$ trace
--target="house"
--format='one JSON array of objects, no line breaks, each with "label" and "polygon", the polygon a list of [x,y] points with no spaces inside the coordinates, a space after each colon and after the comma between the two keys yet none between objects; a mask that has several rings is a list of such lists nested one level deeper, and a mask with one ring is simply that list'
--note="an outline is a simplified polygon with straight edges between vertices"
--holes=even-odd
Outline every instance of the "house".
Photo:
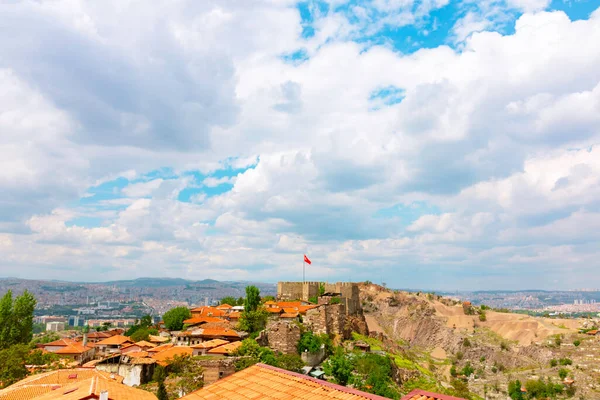
[{"label": "house", "polygon": [[95,352],[94,347],[84,346],[82,342],[75,342],[75,343],[65,346],[58,350],[53,352],[63,358],[67,358],[77,362],[80,365],[94,358]]},{"label": "house", "polygon": [[203,324],[209,323],[222,322],[224,321],[224,319],[217,317],[206,317],[200,316],[202,317],[193,317],[189,319],[183,321],[184,324],[189,327],[199,326]]},{"label": "house", "polygon": [[409,393],[405,396],[400,399],[403,400],[466,400],[464,399],[446,395],[429,392],[419,389],[415,389]]},{"label": "house", "polygon": [[151,343],[159,345],[162,344],[166,343],[170,341],[170,338],[167,336],[159,336],[149,335],[149,337],[148,341]]},{"label": "house", "polygon": [[586,334],[591,336],[595,336],[600,334],[600,331],[595,329],[593,330],[587,331]]},{"label": "house", "polygon": [[152,353],[151,357],[156,360],[159,365],[165,366],[169,364],[172,359],[176,356],[193,355],[193,348],[186,346],[174,346],[163,351]]},{"label": "house", "polygon": [[89,400],[93,399],[102,400],[157,400],[157,397],[151,392],[127,386],[117,382],[94,377],[87,380],[71,384],[66,386],[59,391],[55,392],[51,392],[35,398],[35,400],[55,400],[59,399],[68,400]]},{"label": "house", "polygon": [[111,353],[120,352],[121,348],[127,345],[133,344],[133,341],[130,340],[129,337],[121,335],[116,335],[111,337],[110,337],[100,341],[95,344],[97,351],[103,353]]},{"label": "house", "polygon": [[289,400],[306,399],[320,399],[318,398],[353,400],[387,400],[383,397],[347,387],[338,385],[304,375],[263,364],[257,364],[217,381],[181,398],[183,400],[200,400],[205,399],[218,400],[252,398],[264,400],[283,399]]},{"label": "house", "polygon": [[94,359],[95,351],[94,347],[86,345],[82,342],[72,339],[66,338],[43,344],[39,344],[38,347],[48,352],[55,353],[63,358],[67,358],[77,362],[77,363],[82,364],[89,360]]},{"label": "house", "polygon": [[226,317],[227,311],[223,309],[219,309],[215,307],[207,306],[201,306],[191,310],[192,318],[197,317]]},{"label": "house", "polygon": [[149,349],[157,347],[157,345],[146,341],[141,341],[134,343],[125,345],[121,347],[121,353],[126,354],[126,353],[135,352],[145,351]]},{"label": "house", "polygon": [[152,378],[157,360],[149,357],[147,352],[139,352],[139,354],[132,352],[125,354],[115,354],[101,360],[95,360],[93,367],[97,370],[119,375],[124,378],[122,384],[129,386],[138,386],[146,383],[152,380]]},{"label": "house", "polygon": [[226,356],[232,355],[242,346],[242,342],[237,341],[239,342],[235,342],[222,345],[209,350],[206,352],[210,355],[228,355]]},{"label": "house", "polygon": [[218,339],[214,339],[212,340],[206,341],[192,346],[194,356],[201,355],[206,355],[208,351],[212,349],[230,343],[226,340]]},{"label": "house", "polygon": [[[88,368],[76,368],[74,369],[63,369],[32,375],[4,389],[0,390],[0,399],[5,400],[25,400],[36,399],[47,394],[54,395],[57,399],[65,392],[64,388],[73,384],[80,384],[93,378],[99,380],[111,381],[120,386],[124,377]],[[88,383],[87,387],[91,386]]]}]

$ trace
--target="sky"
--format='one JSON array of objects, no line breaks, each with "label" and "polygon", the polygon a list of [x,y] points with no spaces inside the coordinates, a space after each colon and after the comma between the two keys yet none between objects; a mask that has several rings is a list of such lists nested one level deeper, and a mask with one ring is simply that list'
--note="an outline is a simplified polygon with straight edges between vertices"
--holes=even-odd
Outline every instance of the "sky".
[{"label": "sky", "polygon": [[155,1],[0,0],[0,276],[78,281],[101,281],[147,277],[261,281],[302,280],[303,253],[314,262],[306,268],[307,280],[369,280],[390,286],[447,290],[599,288],[600,274],[600,0],[251,0]]}]

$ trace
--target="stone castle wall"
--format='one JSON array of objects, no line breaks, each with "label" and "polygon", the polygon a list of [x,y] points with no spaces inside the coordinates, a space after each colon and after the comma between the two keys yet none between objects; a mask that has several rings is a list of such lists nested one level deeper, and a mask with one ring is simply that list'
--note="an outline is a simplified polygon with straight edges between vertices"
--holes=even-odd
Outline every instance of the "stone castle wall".
[{"label": "stone castle wall", "polygon": [[271,325],[267,330],[267,337],[268,347],[277,352],[277,351],[286,354],[296,354],[298,344],[301,334],[301,329],[297,324],[286,321],[281,321]]},{"label": "stone castle wall", "polygon": [[277,299],[280,300],[299,300],[308,301],[310,297],[318,296],[319,292],[319,282],[278,282]]}]

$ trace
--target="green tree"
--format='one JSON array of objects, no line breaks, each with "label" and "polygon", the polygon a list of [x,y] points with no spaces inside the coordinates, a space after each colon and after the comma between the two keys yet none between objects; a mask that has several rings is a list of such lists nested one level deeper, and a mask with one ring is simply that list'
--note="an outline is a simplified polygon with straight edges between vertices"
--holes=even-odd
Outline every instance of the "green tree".
[{"label": "green tree", "polygon": [[159,400],[169,400],[169,399],[165,386],[164,381],[162,381],[158,383],[157,398]]},{"label": "green tree", "polygon": [[311,331],[307,331],[302,334],[298,343],[297,347],[300,354],[306,351],[313,354],[318,353],[323,343],[320,336],[316,335]]},{"label": "green tree", "polygon": [[244,304],[244,312],[250,312],[255,311],[259,308],[260,304],[260,290],[255,286],[251,285],[246,287],[246,298]]},{"label": "green tree", "polygon": [[276,300],[274,296],[269,295],[261,297],[261,301],[264,303],[268,301],[274,301]]},{"label": "green tree", "polygon": [[141,327],[148,328],[152,326],[153,324],[152,316],[148,315],[144,315],[140,320],[139,324]]},{"label": "green tree", "polygon": [[183,306],[179,306],[172,309],[166,312],[163,316],[163,320],[167,329],[177,331],[183,329],[183,321],[187,319],[191,318],[191,313],[188,308]]},{"label": "green tree", "polygon": [[156,365],[153,375],[152,380],[158,382],[164,382],[164,379],[165,381],[167,375],[166,370],[163,366],[159,365]]},{"label": "green tree", "polygon": [[238,328],[243,331],[250,333],[255,333],[260,331],[264,329],[266,325],[268,319],[268,315],[267,311],[261,308],[253,311],[245,311],[241,313],[238,325]]},{"label": "green tree", "polygon": [[462,375],[467,376],[467,377],[473,374],[474,373],[474,369],[471,364],[470,362],[467,362],[463,368],[462,371]]},{"label": "green tree", "polygon": [[26,367],[26,360],[30,350],[29,346],[22,344],[16,344],[0,351],[0,388],[2,388],[12,384],[22,379],[28,375],[28,371]]},{"label": "green tree", "polygon": [[326,374],[333,377],[338,384],[345,386],[348,382],[352,374],[354,367],[353,362],[345,355],[341,349],[338,349],[335,354],[330,357],[324,364],[324,370]]},{"label": "green tree", "polygon": [[559,362],[555,359],[551,359],[550,362],[550,367],[556,367],[558,363]]},{"label": "green tree", "polygon": [[233,306],[239,305],[238,304],[238,300],[231,296],[228,296],[221,299],[220,302],[221,305],[227,304]]},{"label": "green tree", "polygon": [[274,366],[294,372],[301,372],[302,367],[304,367],[304,363],[299,355],[295,354],[282,354],[275,357],[276,364]]},{"label": "green tree", "polygon": [[577,339],[573,341],[574,346],[578,347],[581,343],[582,342],[578,339]]},{"label": "green tree", "polygon": [[130,339],[135,342],[143,341],[144,340],[148,340],[150,335],[154,335],[158,334],[158,330],[151,328],[140,328],[130,335]]},{"label": "green tree", "polygon": [[33,313],[37,302],[35,298],[30,292],[26,291],[21,295],[13,299],[12,291],[8,290],[6,294],[0,300],[0,349],[5,349],[15,344],[25,344],[31,342],[33,335]]},{"label": "green tree", "polygon": [[518,380],[513,381],[509,382],[508,387],[508,393],[509,397],[513,400],[524,400],[523,394],[521,390],[522,386],[521,382]]}]

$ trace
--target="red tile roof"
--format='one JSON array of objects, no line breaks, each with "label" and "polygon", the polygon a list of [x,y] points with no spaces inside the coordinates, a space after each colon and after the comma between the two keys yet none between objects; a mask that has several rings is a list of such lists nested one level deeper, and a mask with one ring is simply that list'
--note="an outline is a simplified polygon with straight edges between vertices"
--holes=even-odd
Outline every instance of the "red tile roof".
[{"label": "red tile roof", "polygon": [[194,325],[212,322],[221,322],[224,320],[221,318],[215,317],[201,316],[199,317],[193,317],[189,319],[183,321],[184,323],[185,324],[190,325]]},{"label": "red tile roof", "polygon": [[335,400],[387,400],[383,397],[378,396],[313,378],[300,374],[263,364],[256,364],[207,386],[182,398],[182,400],[200,400],[204,399],[217,400],[238,400],[249,399],[272,400],[276,399],[297,400],[303,399],[308,400],[328,399]]},{"label": "red tile roof", "polygon": [[213,348],[209,350],[208,351],[209,354],[221,354],[230,355],[237,351],[242,345],[243,344],[240,341],[226,344]]}]

